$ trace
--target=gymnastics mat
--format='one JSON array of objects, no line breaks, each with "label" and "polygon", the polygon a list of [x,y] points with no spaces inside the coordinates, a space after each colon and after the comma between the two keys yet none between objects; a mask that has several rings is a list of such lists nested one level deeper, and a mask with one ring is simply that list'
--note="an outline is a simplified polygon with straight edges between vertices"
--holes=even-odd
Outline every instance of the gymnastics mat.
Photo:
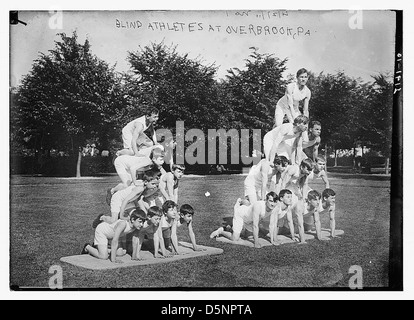
[{"label": "gymnastics mat", "polygon": [[223,249],[199,245],[198,247],[206,249],[205,251],[193,251],[192,246],[190,243],[179,241],[179,247],[180,255],[176,255],[168,258],[155,258],[151,252],[147,251],[141,251],[140,255],[144,260],[131,260],[131,256],[127,254],[126,256],[117,257],[117,259],[123,261],[123,263],[113,263],[109,260],[104,260],[93,257],[88,254],[69,256],[60,258],[60,261],[83,268],[94,270],[100,270],[115,269],[125,267],[137,266],[171,262],[179,260],[204,256],[223,254]]},{"label": "gymnastics mat", "polygon": [[[224,237],[216,237],[216,241],[227,243],[246,246],[250,247],[254,247],[254,242],[253,237],[249,237],[247,240],[237,241],[233,241]],[[281,245],[289,243],[295,243],[289,236],[283,235],[278,235],[278,239]],[[316,230],[305,232],[305,241],[312,240],[316,239]],[[330,240],[330,229],[321,229],[322,236],[322,240]],[[259,242],[262,247],[273,245],[267,240],[259,237]],[[344,234],[344,230],[335,230],[335,235],[340,236]],[[298,234],[295,235],[298,237]]]}]

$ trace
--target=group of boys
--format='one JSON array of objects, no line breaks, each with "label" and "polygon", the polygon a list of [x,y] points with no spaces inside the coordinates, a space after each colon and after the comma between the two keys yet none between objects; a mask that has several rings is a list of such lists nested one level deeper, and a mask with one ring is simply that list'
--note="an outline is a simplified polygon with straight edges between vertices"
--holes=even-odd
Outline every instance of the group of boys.
[{"label": "group of boys", "polygon": [[206,250],[197,246],[192,224],[194,209],[190,204],[182,204],[178,211],[178,185],[186,167],[182,165],[170,163],[169,168],[164,168],[164,149],[157,141],[154,134],[152,141],[145,132],[154,132],[153,125],[158,119],[158,110],[153,109],[146,115],[130,122],[122,130],[124,149],[118,151],[114,160],[114,165],[121,182],[115,186],[107,190],[106,201],[110,208],[110,214],[100,214],[92,223],[95,233],[93,246],[88,243],[84,245],[81,254],[89,254],[100,259],[109,259],[115,263],[122,262],[116,258],[130,252],[132,260],[141,260],[140,252],[144,249],[153,252],[155,258],[164,258],[181,254],[178,246],[177,227],[185,224],[188,228],[189,235],[194,251]]},{"label": "group of boys", "polygon": [[[259,233],[268,238],[273,245],[279,245],[281,242],[278,235],[289,235],[293,241],[305,242],[305,232],[315,229],[317,239],[322,240],[320,214],[329,213],[330,225],[330,236],[335,238],[335,193],[330,187],[325,168],[325,158],[317,154],[320,143],[321,123],[313,120],[307,133],[309,120],[305,115],[300,115],[291,123],[286,123],[275,127],[263,137],[264,158],[250,169],[244,183],[244,199],[238,198],[234,207],[233,226],[221,227],[211,233],[210,238],[222,236],[232,241],[242,244],[246,241],[253,240],[255,247],[261,247]],[[326,186],[322,194],[310,188],[308,182],[312,178],[321,178]],[[299,233],[299,239],[294,235]]]},{"label": "group of boys", "polygon": [[[321,123],[313,120],[307,133],[309,120],[306,116],[300,115],[291,123],[286,123],[274,128],[263,137],[264,158],[251,168],[244,182],[244,199],[238,198],[234,206],[233,225],[219,228],[210,234],[210,238],[223,236],[235,242],[241,243],[253,239],[254,247],[261,247],[259,235],[267,237],[273,245],[280,245],[279,235],[288,235],[295,241],[305,244],[305,232],[315,229],[317,238],[322,241],[320,215],[328,211],[330,220],[330,236],[335,238],[335,192],[330,188],[325,168],[325,159],[317,153],[320,143]],[[128,123],[122,130],[124,148],[117,152],[114,165],[121,182],[107,190],[106,201],[110,208],[110,214],[100,214],[91,225],[95,228],[94,245],[85,244],[81,254],[89,254],[97,258],[120,262],[116,257],[130,251],[132,259],[141,259],[140,254],[142,247],[152,251],[156,258],[173,256],[179,254],[177,235],[177,227],[186,223],[194,251],[205,250],[197,246],[192,225],[194,210],[190,204],[182,204],[178,211],[178,184],[186,167],[170,162],[169,168],[164,168],[164,148],[157,142],[153,127],[158,118],[159,110],[153,109],[147,114]],[[308,186],[308,180],[316,177],[322,179],[325,185],[322,194]],[[151,140],[145,132],[153,133]],[[294,234],[299,233],[299,240]],[[128,244],[132,244],[132,250]]]}]

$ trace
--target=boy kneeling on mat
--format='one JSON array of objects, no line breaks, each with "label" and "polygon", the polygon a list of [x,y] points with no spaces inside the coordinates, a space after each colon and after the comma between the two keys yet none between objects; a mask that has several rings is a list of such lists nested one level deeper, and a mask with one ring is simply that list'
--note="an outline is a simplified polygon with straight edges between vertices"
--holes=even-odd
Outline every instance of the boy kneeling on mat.
[{"label": "boy kneeling on mat", "polygon": [[162,209],[156,206],[153,206],[148,209],[147,216],[147,220],[139,231],[133,234],[132,240],[133,248],[132,256],[132,260],[142,260],[140,255],[141,249],[144,247],[154,251],[154,258],[160,258],[171,257],[171,254],[161,247],[162,257],[159,253],[159,249],[161,241],[165,241],[161,238],[160,240],[160,221],[163,214]]},{"label": "boy kneeling on mat", "polygon": [[116,259],[117,255],[121,256],[126,254],[126,249],[119,248],[119,238],[133,232],[141,229],[144,223],[147,218],[145,213],[141,210],[136,210],[129,216],[127,220],[123,220],[119,219],[112,223],[103,222],[98,225],[95,230],[94,246],[87,243],[84,246],[81,254],[89,254],[94,257],[105,260],[109,258],[108,245],[110,239],[111,241],[110,261],[114,263],[122,263],[122,261]]}]

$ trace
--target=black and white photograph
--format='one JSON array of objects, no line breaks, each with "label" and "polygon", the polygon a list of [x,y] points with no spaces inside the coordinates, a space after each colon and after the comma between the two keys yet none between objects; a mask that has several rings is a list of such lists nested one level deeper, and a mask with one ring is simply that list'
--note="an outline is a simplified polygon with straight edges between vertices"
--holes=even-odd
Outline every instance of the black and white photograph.
[{"label": "black and white photograph", "polygon": [[[359,7],[284,9],[277,2],[268,2],[264,8],[141,9],[138,3],[134,9],[64,9],[57,6],[33,10],[30,6],[9,11],[9,240],[9,260],[8,289],[13,292],[37,291],[112,290],[193,291],[314,292],[403,291],[403,145],[403,11],[396,7],[369,9]],[[174,315],[173,306],[163,311]]]}]

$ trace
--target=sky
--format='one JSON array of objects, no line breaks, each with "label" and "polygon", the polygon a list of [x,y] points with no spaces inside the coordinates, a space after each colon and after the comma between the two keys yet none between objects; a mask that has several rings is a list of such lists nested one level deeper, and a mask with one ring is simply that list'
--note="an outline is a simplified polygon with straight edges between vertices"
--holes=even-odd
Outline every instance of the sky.
[{"label": "sky", "polygon": [[70,10],[19,11],[19,19],[27,24],[10,25],[10,67],[11,85],[15,87],[31,69],[34,60],[38,58],[40,53],[47,54],[61,38],[56,34],[62,32],[70,35],[76,30],[80,44],[88,39],[91,45],[92,53],[112,65],[116,64],[116,71],[126,71],[130,68],[127,59],[128,52],[134,52],[150,44],[163,42],[168,46],[174,45],[180,54],[187,54],[190,59],[198,59],[207,65],[214,63],[218,68],[216,79],[224,78],[230,68],[244,68],[246,60],[252,51],[250,47],[257,47],[260,53],[271,54],[281,59],[288,58],[286,74],[295,74],[297,70],[303,67],[314,72],[334,73],[341,70],[350,76],[368,81],[372,80],[371,76],[383,72],[393,72],[394,59],[395,13],[388,10],[364,10],[360,11],[338,10],[275,10],[173,10],[157,11],[141,10]]}]

